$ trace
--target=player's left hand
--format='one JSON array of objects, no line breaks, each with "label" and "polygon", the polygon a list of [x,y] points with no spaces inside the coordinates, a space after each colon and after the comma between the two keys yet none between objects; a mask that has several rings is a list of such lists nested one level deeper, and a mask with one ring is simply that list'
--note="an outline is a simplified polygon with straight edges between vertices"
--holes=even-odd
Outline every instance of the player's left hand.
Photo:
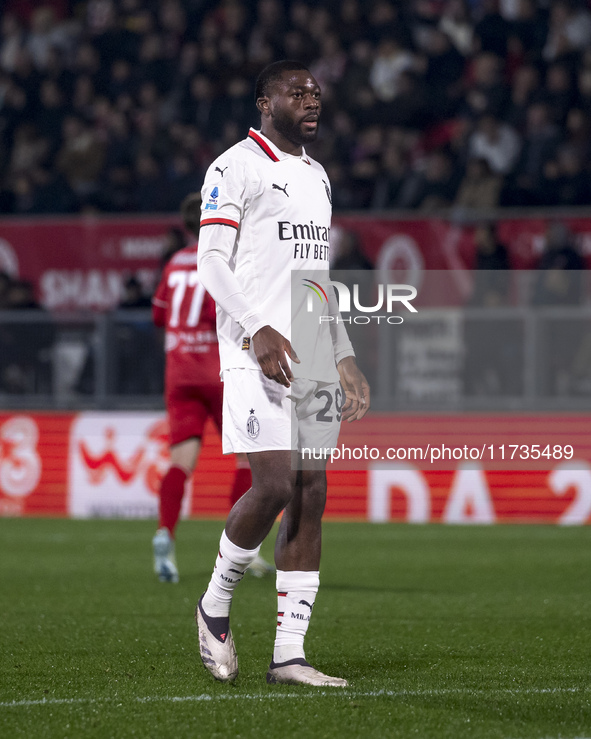
[{"label": "player's left hand", "polygon": [[339,372],[341,384],[345,392],[346,400],[342,410],[343,412],[342,419],[349,422],[360,420],[368,412],[370,405],[370,387],[365,377],[357,365],[354,356],[349,356],[341,360],[337,366]]}]

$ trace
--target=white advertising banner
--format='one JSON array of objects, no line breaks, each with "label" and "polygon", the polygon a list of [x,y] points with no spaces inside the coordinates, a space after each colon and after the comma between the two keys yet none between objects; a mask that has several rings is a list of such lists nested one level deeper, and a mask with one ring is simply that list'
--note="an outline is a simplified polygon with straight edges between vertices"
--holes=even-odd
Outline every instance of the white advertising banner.
[{"label": "white advertising banner", "polygon": [[[70,438],[68,485],[69,494],[68,507],[70,516],[80,518],[102,517],[109,518],[156,518],[158,514],[158,493],[160,482],[169,464],[168,445],[168,427],[164,414],[151,412],[139,413],[88,412],[79,414],[73,423]],[[191,504],[189,489],[183,499],[182,515],[187,517]]]}]

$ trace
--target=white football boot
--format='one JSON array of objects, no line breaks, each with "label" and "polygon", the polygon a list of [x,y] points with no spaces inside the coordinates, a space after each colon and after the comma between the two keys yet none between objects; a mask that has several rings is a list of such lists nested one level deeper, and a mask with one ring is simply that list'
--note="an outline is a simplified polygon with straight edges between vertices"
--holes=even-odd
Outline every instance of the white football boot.
[{"label": "white football boot", "polygon": [[202,610],[202,596],[195,610],[195,619],[198,627],[200,656],[205,667],[218,681],[229,682],[235,680],[238,674],[238,659],[230,627],[228,617],[210,617]]},{"label": "white football boot", "polygon": [[179,579],[179,575],[176,562],[174,541],[167,528],[159,528],[152,540],[154,559],[154,571],[158,578],[162,582],[167,582],[178,583]]},{"label": "white football boot", "polygon": [[270,574],[275,573],[275,567],[258,554],[253,561],[249,566],[247,570],[249,573],[255,577],[260,578]]},{"label": "white football boot", "polygon": [[345,679],[329,676],[320,672],[315,669],[303,659],[299,658],[290,660],[281,664],[277,664],[272,661],[266,676],[267,683],[272,684],[278,683],[295,685],[302,684],[323,687],[347,687],[348,683]]}]

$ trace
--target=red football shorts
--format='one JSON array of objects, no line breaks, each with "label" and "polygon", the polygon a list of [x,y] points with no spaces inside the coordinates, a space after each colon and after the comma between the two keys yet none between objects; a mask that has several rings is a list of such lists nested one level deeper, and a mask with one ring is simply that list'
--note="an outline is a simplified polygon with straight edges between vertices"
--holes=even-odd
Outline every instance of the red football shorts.
[{"label": "red football shorts", "polygon": [[189,386],[176,386],[166,393],[166,404],[170,427],[170,444],[174,445],[193,437],[202,437],[206,421],[210,416],[221,434],[222,422],[223,384],[220,382],[215,385]]}]

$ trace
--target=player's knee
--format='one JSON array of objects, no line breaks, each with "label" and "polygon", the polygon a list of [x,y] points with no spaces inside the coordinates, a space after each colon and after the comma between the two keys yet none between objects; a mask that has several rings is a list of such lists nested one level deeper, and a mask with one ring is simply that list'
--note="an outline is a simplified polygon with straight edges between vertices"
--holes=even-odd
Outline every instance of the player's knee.
[{"label": "player's knee", "polygon": [[320,518],[323,514],[326,502],[326,497],[327,489],[326,480],[321,478],[316,478],[307,482],[302,489],[303,505],[304,510],[309,517]]},{"label": "player's knee", "polygon": [[252,484],[260,503],[265,509],[278,515],[292,499],[293,493],[293,487],[289,479],[270,479],[262,482],[258,481]]}]

